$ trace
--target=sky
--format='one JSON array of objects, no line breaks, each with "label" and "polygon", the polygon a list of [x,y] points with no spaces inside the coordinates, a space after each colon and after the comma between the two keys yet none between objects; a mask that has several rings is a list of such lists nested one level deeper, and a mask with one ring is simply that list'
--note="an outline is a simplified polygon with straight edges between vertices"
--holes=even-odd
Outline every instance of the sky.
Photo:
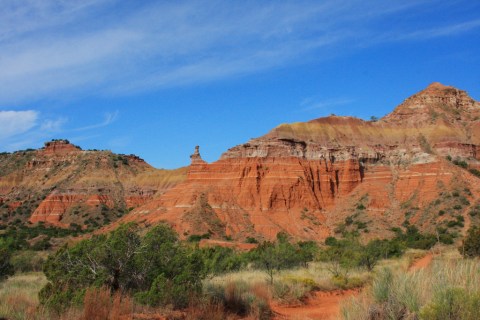
[{"label": "sky", "polygon": [[306,121],[332,114],[356,116],[365,119],[385,116],[405,99],[435,81],[465,90],[476,100],[480,100],[480,1],[406,0],[237,1],[37,0],[0,0],[0,152],[42,147],[46,140],[65,138],[85,149],[107,149],[117,153],[136,154],[157,168],[175,168],[188,165],[195,146],[199,144],[202,157],[209,162],[215,161],[229,148],[265,134],[282,123]]}]

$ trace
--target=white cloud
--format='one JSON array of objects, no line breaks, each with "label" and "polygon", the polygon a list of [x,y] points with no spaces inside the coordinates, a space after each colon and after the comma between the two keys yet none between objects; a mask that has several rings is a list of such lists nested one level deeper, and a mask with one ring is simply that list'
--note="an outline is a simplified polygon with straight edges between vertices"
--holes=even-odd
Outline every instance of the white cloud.
[{"label": "white cloud", "polygon": [[375,45],[375,41],[412,40],[458,34],[478,27],[478,21],[463,22],[452,26],[441,26],[409,33],[404,30],[377,30],[375,23],[392,15],[422,8],[440,6],[439,0],[424,0],[406,2],[402,0],[382,1],[356,1],[348,0],[260,2],[189,1],[171,2],[162,1],[130,3],[117,0],[76,0],[68,1],[46,0],[4,0],[0,9],[0,103],[18,103],[72,92],[76,94],[128,94],[134,92],[215,80],[262,71],[267,69],[320,58],[335,46],[345,44],[351,47],[366,45]]},{"label": "white cloud", "polygon": [[[110,125],[118,118],[119,112],[116,111],[104,114],[102,121],[94,124],[74,129],[65,128],[65,124],[70,121],[65,117],[50,118],[34,110],[28,110],[26,111],[0,111],[0,146],[3,151],[13,151],[25,148],[35,148],[40,146],[46,141],[53,138],[63,138],[67,135],[73,132],[94,132],[96,129]],[[79,137],[74,141],[87,139],[85,137]]]},{"label": "white cloud", "polygon": [[0,141],[17,136],[24,133],[28,131],[36,125],[38,117],[38,112],[31,110],[25,111],[0,111]]},{"label": "white cloud", "polygon": [[114,122],[118,117],[119,113],[118,109],[117,111],[106,113],[105,112],[104,117],[103,121],[98,123],[78,128],[73,129],[70,131],[85,131],[99,128],[107,126]]},{"label": "white cloud", "polygon": [[42,131],[53,132],[57,132],[62,130],[63,126],[68,120],[68,119],[64,117],[60,117],[60,118],[54,120],[52,119],[47,119],[43,121],[40,127],[41,132]]}]

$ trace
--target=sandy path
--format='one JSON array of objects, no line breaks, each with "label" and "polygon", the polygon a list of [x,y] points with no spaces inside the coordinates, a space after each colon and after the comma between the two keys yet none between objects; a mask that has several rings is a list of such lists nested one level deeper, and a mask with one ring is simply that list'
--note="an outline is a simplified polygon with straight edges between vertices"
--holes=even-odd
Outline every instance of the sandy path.
[{"label": "sandy path", "polygon": [[346,297],[350,297],[358,294],[360,290],[337,290],[329,292],[322,292],[320,291],[314,292],[312,297],[308,299],[305,305],[294,307],[281,306],[277,304],[273,304],[271,307],[275,314],[273,320],[282,320],[289,319],[293,320],[308,319],[338,319],[340,314],[340,302],[344,300]]}]

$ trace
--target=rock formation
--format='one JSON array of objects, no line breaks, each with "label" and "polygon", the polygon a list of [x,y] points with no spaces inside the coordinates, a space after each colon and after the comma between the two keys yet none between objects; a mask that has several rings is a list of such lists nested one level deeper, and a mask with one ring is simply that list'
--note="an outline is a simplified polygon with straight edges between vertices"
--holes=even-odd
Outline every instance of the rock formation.
[{"label": "rock formation", "polygon": [[62,227],[68,227],[72,224],[98,226],[113,221],[130,210],[144,204],[157,195],[161,194],[186,178],[186,168],[175,170],[161,170],[153,168],[136,155],[120,155],[107,151],[84,151],[65,140],[53,140],[46,143],[43,149],[0,154],[0,198],[2,199],[0,224],[19,219],[24,220],[28,219],[30,223],[44,222]]},{"label": "rock formation", "polygon": [[250,236],[260,240],[274,238],[279,231],[285,231],[298,239],[324,240],[327,236],[354,232],[365,238],[387,237],[392,235],[392,228],[404,228],[412,223],[424,231],[435,232],[443,230],[460,233],[469,225],[480,224],[480,152],[480,104],[469,97],[467,93],[449,86],[435,83],[407,99],[391,113],[378,121],[366,121],[352,117],[331,116],[302,123],[282,124],[265,135],[229,149],[215,163],[207,163],[201,157],[198,145],[191,157],[190,167],[171,171],[154,169],[137,156],[116,155],[107,151],[84,151],[64,140],[48,142],[42,150],[0,154],[0,212],[6,224],[19,216],[26,217],[33,223],[41,221],[65,227],[71,224],[106,224],[122,216],[118,221],[105,227],[103,231],[116,227],[118,223],[132,221],[148,226],[163,222],[171,224],[182,237],[208,233],[212,239],[232,239],[240,243]]},{"label": "rock formation", "polygon": [[[240,240],[249,237],[272,240],[279,231],[286,231],[299,239],[321,240],[328,236],[348,230],[362,233],[366,237],[389,236],[391,227],[402,227],[413,222],[421,229],[431,231],[459,215],[465,215],[466,206],[459,212],[447,206],[456,207],[452,193],[465,202],[474,203],[479,192],[476,179],[466,170],[445,159],[458,159],[473,167],[478,166],[480,140],[480,104],[469,97],[464,91],[434,83],[424,90],[407,99],[390,114],[376,122],[349,117],[330,116],[303,123],[285,124],[279,126],[266,135],[230,149],[216,162],[209,164],[202,161],[197,148],[191,157],[192,161],[186,180],[159,197],[138,208],[121,220],[144,222],[149,224],[166,221],[173,225],[181,235],[211,233],[213,237],[221,238],[225,236]],[[446,210],[449,214],[439,217],[438,212]]]}]

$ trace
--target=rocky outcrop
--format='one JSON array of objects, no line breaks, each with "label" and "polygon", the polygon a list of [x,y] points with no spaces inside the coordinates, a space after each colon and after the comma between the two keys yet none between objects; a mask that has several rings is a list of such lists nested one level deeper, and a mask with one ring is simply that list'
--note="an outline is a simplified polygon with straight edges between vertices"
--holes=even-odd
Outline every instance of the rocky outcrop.
[{"label": "rocky outcrop", "polygon": [[85,195],[71,194],[69,195],[49,195],[35,210],[29,220],[30,222],[35,223],[42,221],[43,222],[47,222],[54,225],[65,226],[60,222],[63,216],[67,211],[70,208],[78,204],[85,202]]},{"label": "rocky outcrop", "polygon": [[39,153],[45,156],[52,155],[64,155],[81,151],[79,147],[72,144],[67,140],[61,139],[57,140],[53,140],[49,142],[45,142],[45,145],[43,149],[39,151]]}]

